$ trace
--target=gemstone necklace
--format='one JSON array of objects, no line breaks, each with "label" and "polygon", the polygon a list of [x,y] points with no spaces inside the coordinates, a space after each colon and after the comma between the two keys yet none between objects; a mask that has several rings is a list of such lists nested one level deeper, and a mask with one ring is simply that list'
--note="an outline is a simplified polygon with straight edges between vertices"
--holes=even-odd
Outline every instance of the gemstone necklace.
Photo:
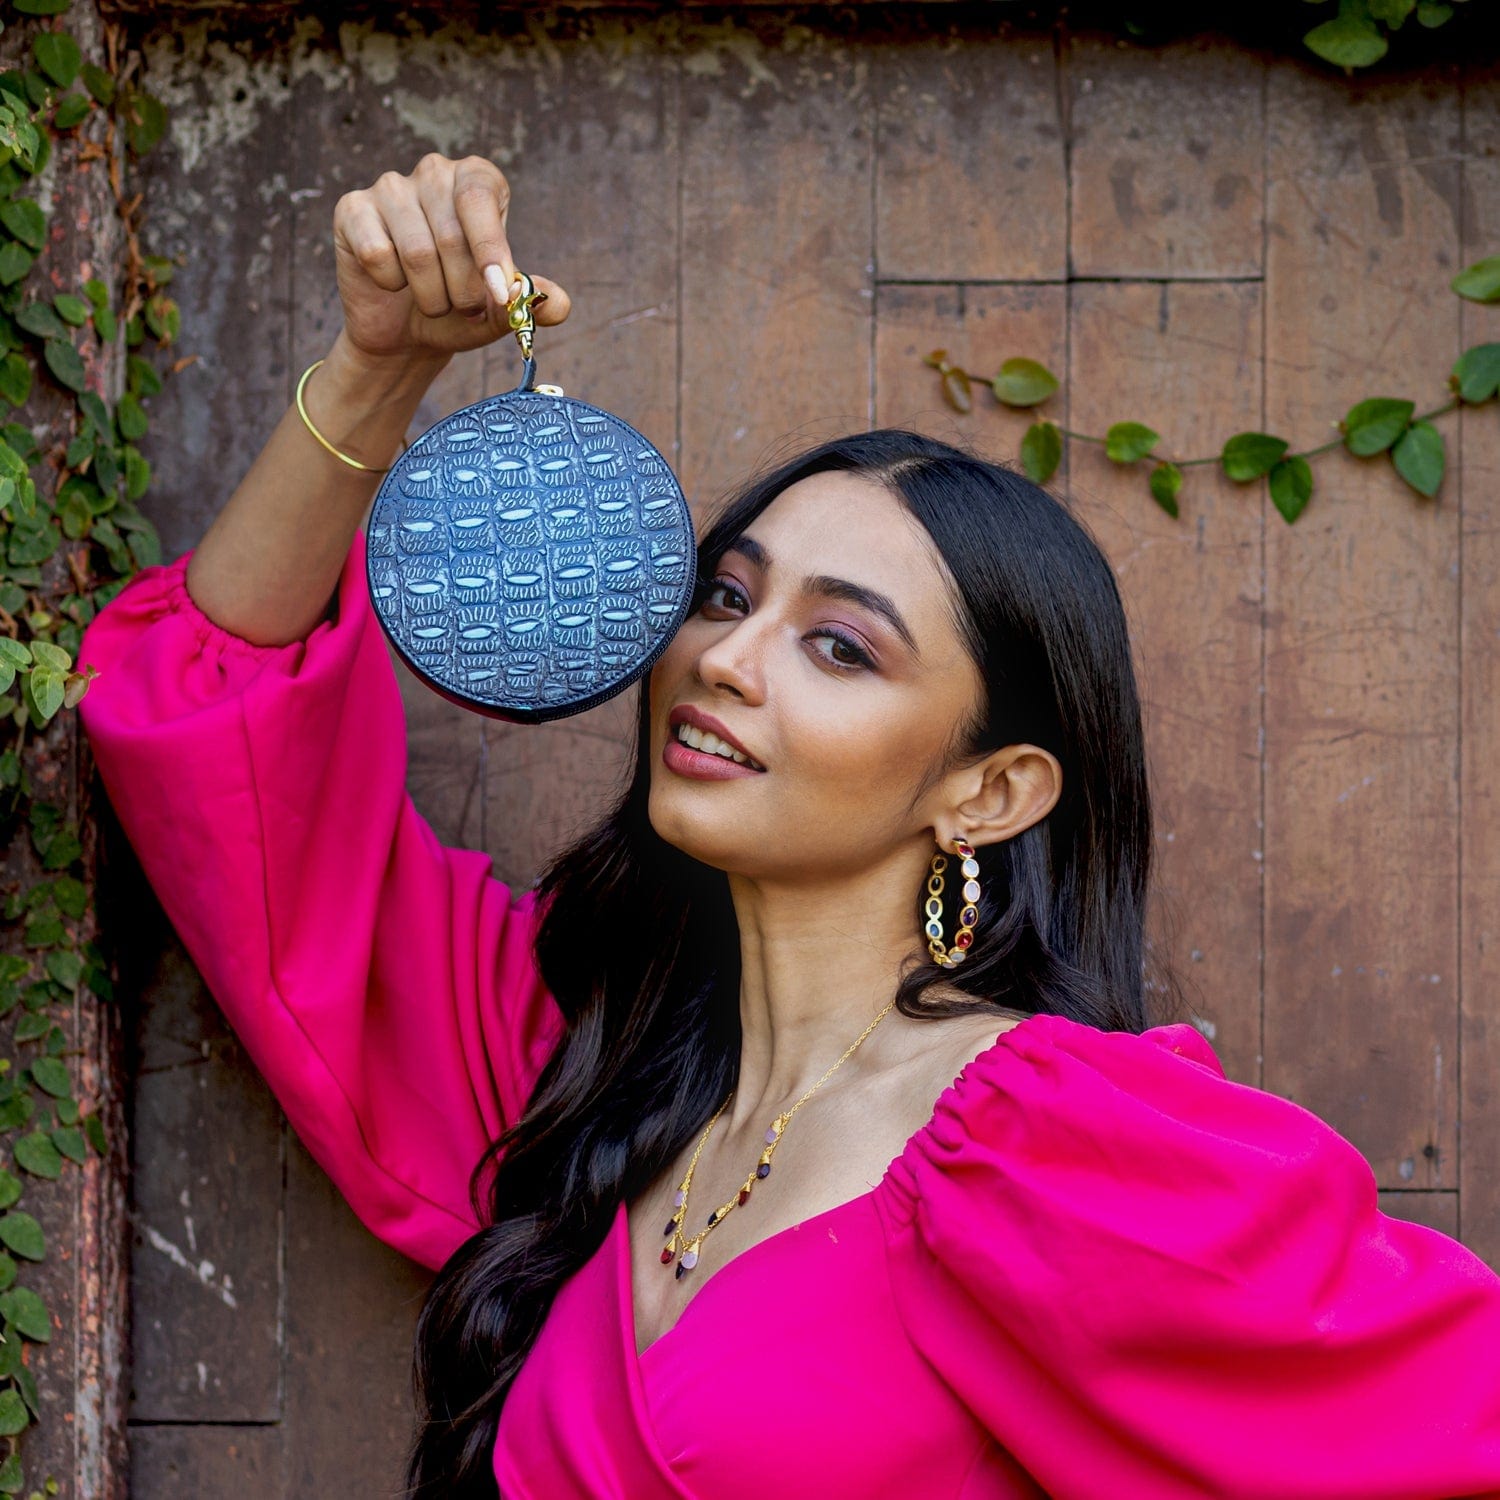
[{"label": "gemstone necklace", "polygon": [[674,1197],[674,1213],[664,1232],[671,1238],[659,1257],[667,1265],[681,1252],[675,1271],[677,1279],[698,1264],[699,1248],[709,1232],[736,1207],[746,1202],[755,1183],[769,1175],[774,1151],[792,1115],[860,1045],[896,1003],[893,998],[842,1055],[788,1110],[777,1116],[765,1134],[765,1147],[755,1168],[735,1195],[708,1215],[706,1227],[690,1240],[683,1236],[682,1227],[686,1219],[688,1196],[695,1167],[714,1125],[733,1097],[733,1089],[710,1120],[699,1141],[681,1184]]}]

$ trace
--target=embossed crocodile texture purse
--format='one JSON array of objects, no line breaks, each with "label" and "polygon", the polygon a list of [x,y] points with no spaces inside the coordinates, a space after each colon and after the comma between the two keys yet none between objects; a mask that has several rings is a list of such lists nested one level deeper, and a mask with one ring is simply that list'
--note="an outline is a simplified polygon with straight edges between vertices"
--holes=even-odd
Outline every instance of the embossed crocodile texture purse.
[{"label": "embossed crocodile texture purse", "polygon": [[651,668],[687,615],[695,584],[696,552],[691,518],[679,484],[659,450],[621,418],[535,381],[530,305],[544,297],[521,272],[523,288],[509,312],[526,363],[518,387],[458,409],[423,433],[389,468],[377,493],[367,528],[367,577],[375,613],[399,655],[420,679],[448,700],[487,716],[521,722],[550,721],[591,708],[624,690]]}]

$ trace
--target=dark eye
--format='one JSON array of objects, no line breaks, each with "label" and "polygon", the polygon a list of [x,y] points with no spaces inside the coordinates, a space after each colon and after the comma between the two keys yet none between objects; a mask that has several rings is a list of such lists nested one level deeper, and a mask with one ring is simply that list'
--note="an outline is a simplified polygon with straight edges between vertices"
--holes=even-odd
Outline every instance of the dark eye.
[{"label": "dark eye", "polygon": [[829,664],[843,670],[869,669],[873,667],[873,662],[869,655],[852,637],[830,628],[825,628],[813,633],[810,639],[827,640],[832,648],[824,654]]},{"label": "dark eye", "polygon": [[702,586],[699,603],[699,609],[711,606],[737,611],[748,607],[749,601],[743,593],[732,581],[722,578],[714,578]]}]

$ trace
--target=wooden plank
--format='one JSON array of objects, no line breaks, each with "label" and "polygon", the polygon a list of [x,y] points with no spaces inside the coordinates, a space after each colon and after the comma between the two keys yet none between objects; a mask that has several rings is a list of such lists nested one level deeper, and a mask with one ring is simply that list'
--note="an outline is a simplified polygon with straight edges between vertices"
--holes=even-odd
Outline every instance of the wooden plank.
[{"label": "wooden plank", "polygon": [[255,1494],[269,1499],[294,1493],[286,1487],[281,1454],[281,1432],[276,1426],[209,1426],[132,1424],[130,1431],[131,1494],[145,1500],[155,1497],[202,1497],[207,1500],[234,1495]]},{"label": "wooden plank", "polygon": [[1047,31],[1021,30],[991,17],[957,19],[935,12],[890,19],[887,31],[862,31],[877,96],[878,146],[875,181],[876,263],[881,277],[944,281],[1064,278],[1067,252],[1067,181],[1053,40]]},{"label": "wooden plank", "polygon": [[[1460,462],[1445,484],[1444,497],[1462,506],[1461,838],[1461,1099],[1460,1226],[1464,1242],[1500,1271],[1500,799],[1493,770],[1500,761],[1500,652],[1496,648],[1496,622],[1500,617],[1500,438],[1492,405],[1448,419],[1449,458]],[[1493,63],[1466,70],[1463,86],[1462,241],[1459,267],[1495,253],[1500,243],[1500,71]],[[1459,302],[1461,347],[1500,340],[1500,307]]]},{"label": "wooden plank", "polygon": [[280,1416],[281,1315],[279,1202],[282,1177],[281,1116],[273,1098],[229,1030],[179,943],[173,937],[161,948],[143,987],[150,1004],[141,1011],[131,1130],[133,1202],[131,1419],[155,1421],[268,1421]]},{"label": "wooden plank", "polygon": [[[1075,510],[1111,557],[1125,599],[1145,723],[1156,828],[1157,875],[1148,920],[1148,939],[1182,984],[1186,1013],[1176,1016],[1171,995],[1157,993],[1158,1018],[1193,1019],[1210,1038],[1232,1078],[1260,1082],[1260,804],[1261,508],[1259,495],[1233,486],[1212,466],[1187,468],[1177,520],[1166,514],[1146,490],[1150,460],[1127,468],[1111,462],[1097,444],[1074,442],[1069,490]],[[1077,284],[1071,289],[1070,350],[1071,425],[1080,432],[1101,436],[1116,421],[1142,421],[1162,434],[1157,452],[1178,460],[1213,454],[1228,433],[1259,425],[1260,290],[1254,284]]]},{"label": "wooden plank", "polygon": [[1088,31],[1067,36],[1064,80],[1070,102],[1071,152],[1072,266],[1076,276],[1252,277],[1261,273],[1263,190],[1263,70],[1243,47],[1221,37],[1188,37],[1149,47],[1122,46],[1117,34]]},{"label": "wooden plank", "polygon": [[287,1324],[284,1433],[287,1495],[393,1496],[399,1493],[405,1450],[415,1422],[409,1383],[415,1323],[431,1274],[371,1236],[312,1157],[293,1134],[287,1157]]},{"label": "wooden plank", "polygon": [[1460,1194],[1456,1191],[1383,1191],[1377,1194],[1379,1209],[1388,1215],[1420,1224],[1438,1230],[1451,1238],[1457,1238],[1459,1231],[1459,1204]]},{"label": "wooden plank", "polygon": [[[879,284],[876,299],[876,424],[906,427],[1018,466],[1021,438],[1035,414],[1000,405],[984,384],[1007,358],[1022,356],[1040,361],[1061,377],[1067,363],[1066,289],[1060,285],[971,286],[894,284]],[[924,357],[937,349],[944,349],[951,361],[974,376],[971,413],[960,415],[944,399],[937,370],[924,363]],[[1066,385],[1040,411],[1066,426]]]},{"label": "wooden plank", "polygon": [[[131,1418],[138,1421],[268,1421],[280,1414],[282,1122],[280,1112],[175,938],[163,929],[152,943],[139,1012],[132,1131],[134,1215]],[[251,463],[289,397],[287,358],[292,214],[285,181],[285,116],[273,107],[235,123],[250,127],[228,152],[219,148],[225,75],[209,65],[204,39],[150,51],[146,85],[171,101],[171,128],[162,144],[136,167],[138,186],[152,205],[153,248],[183,261],[171,284],[194,360],[154,398],[151,508],[169,558],[194,545]],[[172,1493],[165,1480],[150,1487],[150,1449],[132,1462],[141,1493]],[[205,231],[214,234],[214,253],[203,253]],[[131,924],[143,943],[150,928]]]},{"label": "wooden plank", "polygon": [[699,513],[751,472],[829,438],[869,426],[872,346],[871,225],[873,105],[866,67],[854,49],[777,14],[711,22],[699,16],[681,17],[682,250],[681,480]]},{"label": "wooden plank", "polygon": [[[1417,499],[1384,460],[1360,461],[1338,449],[1316,460],[1317,493],[1295,526],[1267,519],[1266,1086],[1307,1106],[1356,1142],[1388,1188],[1450,1188],[1456,1183],[1457,946],[1458,504],[1452,485],[1438,504]],[[1458,165],[1445,143],[1458,138],[1457,93],[1415,76],[1329,77],[1299,63],[1272,61],[1268,97],[1269,202],[1267,424],[1299,448],[1320,442],[1357,399],[1402,394],[1436,405],[1459,344],[1456,300],[1446,286],[1458,262]]]}]

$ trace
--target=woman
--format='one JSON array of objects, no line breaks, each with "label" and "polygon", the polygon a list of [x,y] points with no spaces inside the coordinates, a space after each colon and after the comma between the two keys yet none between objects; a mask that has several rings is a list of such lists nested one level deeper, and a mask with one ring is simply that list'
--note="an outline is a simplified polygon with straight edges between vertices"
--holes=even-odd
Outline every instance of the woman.
[{"label": "woman", "polygon": [[[80,657],[100,673],[80,707],[106,787],[167,913],[296,1129],[373,1232],[438,1272],[419,1324],[410,1495],[538,1500],[851,1496],[1441,1497],[1500,1493],[1500,1278],[1449,1237],[1378,1213],[1373,1173],[1351,1144],[1295,1103],[1230,1081],[1191,1025],[1147,1020],[1141,951],[1152,827],[1139,710],[1120,600],[1104,556],[1063,506],[1016,474],[910,432],[869,432],[819,447],[745,487],[701,538],[697,606],[643,685],[634,773],[614,812],[549,867],[537,890],[512,896],[481,852],[441,847],[406,795],[402,702],[366,591],[360,519],[375,482],[431,379],[453,353],[505,335],[509,186],[490,162],[432,157],[339,200],[333,223],[345,327],[307,388],[193,553],[139,574],[88,628]],[[567,292],[538,276],[542,324],[567,316]]]}]

